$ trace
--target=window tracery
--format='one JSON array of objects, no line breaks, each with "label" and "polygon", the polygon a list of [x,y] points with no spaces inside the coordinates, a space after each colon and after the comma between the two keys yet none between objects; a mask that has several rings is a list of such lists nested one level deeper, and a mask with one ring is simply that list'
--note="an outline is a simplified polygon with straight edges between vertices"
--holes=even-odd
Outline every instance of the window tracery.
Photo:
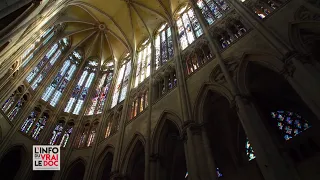
[{"label": "window tracery", "polygon": [[144,92],[138,94],[133,100],[132,105],[130,111],[130,119],[132,119],[137,116],[137,115],[145,110],[148,106],[148,90],[147,90],[143,91]]},{"label": "window tracery", "polygon": [[285,140],[289,140],[301,133],[305,131],[311,127],[310,123],[300,115],[297,113],[289,111],[279,110],[277,111],[271,112],[271,116],[273,120],[274,119],[277,124],[279,131]]},{"label": "window tracery", "polygon": [[31,86],[32,90],[35,90],[46,76],[55,63],[60,58],[62,54],[67,48],[68,47],[69,41],[67,38],[63,38],[57,43],[53,45],[47,53],[40,61],[37,65],[28,75],[26,79],[26,80]]},{"label": "window tracery", "polygon": [[64,110],[64,112],[66,112],[68,113],[72,111],[72,113],[78,115],[88,94],[89,88],[90,88],[96,74],[98,63],[97,65],[96,61],[89,61],[86,67],[85,67],[75,88],[74,88],[70,98]]},{"label": "window tracery", "polygon": [[82,60],[82,56],[79,52],[79,50],[77,50],[73,52],[80,55],[76,57],[74,54],[70,54],[66,61],[63,64],[61,68],[55,77],[52,81],[47,87],[45,91],[42,95],[42,100],[46,101],[46,102],[50,101],[50,105],[54,107],[56,106],[56,105],[59,101],[64,91],[74,74],[77,68]]},{"label": "window tracery", "polygon": [[154,91],[152,99],[153,102],[165,95],[165,94],[169,92],[177,86],[177,79],[175,69],[172,67],[168,67],[163,75],[158,75],[155,79],[154,83],[153,84],[153,91]]},{"label": "window tracery", "polygon": [[201,67],[209,61],[213,59],[213,57],[214,57],[209,48],[207,44],[203,44],[198,46],[200,47],[195,49],[195,50],[188,54],[185,54],[186,72],[189,76],[191,74]]},{"label": "window tracery", "polygon": [[62,133],[65,122],[64,120],[60,120],[56,126],[55,127],[52,133],[52,137],[50,139],[49,143],[50,145],[54,145],[58,144],[58,141]]},{"label": "window tracery", "polygon": [[184,6],[186,7],[181,8],[176,15],[176,21],[179,35],[178,35],[180,42],[181,49],[183,50],[195,41],[195,39],[199,37],[203,34],[203,30],[202,30],[198,21],[196,17],[192,8],[188,6]]},{"label": "window tracery", "polygon": [[90,128],[90,123],[86,123],[82,129],[82,134],[81,132],[78,145],[78,149],[79,148],[85,147],[89,134]]},{"label": "window tracery", "polygon": [[32,110],[29,115],[26,119],[22,125],[20,130],[25,133],[31,136],[33,139],[38,140],[40,134],[44,128],[49,117],[49,113],[47,111],[43,112],[41,111],[41,107],[37,107]]},{"label": "window tracery", "polygon": [[22,67],[25,67],[31,60],[40,50],[43,47],[49,42],[56,33],[58,28],[52,27],[51,28],[47,30],[35,40],[35,42],[30,45],[29,46],[22,54],[20,58],[22,63]]},{"label": "window tracery", "polygon": [[91,100],[89,105],[86,110],[85,115],[101,114],[103,110],[105,103],[112,81],[114,73],[114,70],[113,63],[112,63],[108,65],[106,70],[102,72],[102,75],[100,75],[99,83],[97,85],[93,96]]},{"label": "window tracery", "polygon": [[169,27],[167,23],[165,23],[159,28],[155,38],[155,58],[156,70],[166,63],[166,62],[172,58],[174,54],[173,49],[173,47],[171,27]]},{"label": "window tracery", "polygon": [[242,22],[239,20],[233,20],[229,22],[227,26],[223,29],[216,30],[216,36],[217,40],[220,44],[220,46],[223,50],[224,49],[228,47],[233,44],[234,41],[241,38],[241,37],[245,35],[248,30],[248,28],[244,26]]},{"label": "window tracery", "polygon": [[111,108],[113,107],[125,99],[128,88],[129,77],[131,70],[131,62],[130,60],[126,60],[122,65],[119,70],[118,76],[117,79],[115,89],[114,89],[112,101]]},{"label": "window tracery", "polygon": [[24,106],[28,100],[30,95],[28,93],[23,85],[22,85],[18,87],[11,95],[3,104],[1,109],[7,116],[10,121],[13,121],[16,116]]},{"label": "window tracery", "polygon": [[97,121],[93,123],[91,129],[90,128],[90,133],[88,137],[87,146],[88,147],[92,146],[93,143],[96,138],[97,129],[99,122]]},{"label": "window tracery", "polygon": [[69,120],[68,124],[67,122],[66,124],[64,119],[60,120],[59,121],[56,125],[52,132],[52,135],[49,142],[50,145],[59,145],[62,147],[66,147],[67,144],[72,133],[72,132],[74,125],[74,120]]},{"label": "window tracery", "polygon": [[148,39],[142,43],[142,47],[139,53],[138,52],[137,66],[135,82],[135,87],[136,87],[148,77],[149,77],[150,73],[151,57],[151,44],[149,41],[149,39]]},{"label": "window tracery", "polygon": [[215,21],[223,16],[224,11],[228,10],[230,8],[224,0],[198,0],[197,3],[197,5],[201,11],[203,15],[207,21],[209,25],[212,25]]},{"label": "window tracery", "polygon": [[282,2],[278,0],[263,0],[253,1],[245,0],[241,0],[239,1],[243,3],[247,6],[261,19],[263,19],[270,15],[274,11],[280,7],[284,1]]}]

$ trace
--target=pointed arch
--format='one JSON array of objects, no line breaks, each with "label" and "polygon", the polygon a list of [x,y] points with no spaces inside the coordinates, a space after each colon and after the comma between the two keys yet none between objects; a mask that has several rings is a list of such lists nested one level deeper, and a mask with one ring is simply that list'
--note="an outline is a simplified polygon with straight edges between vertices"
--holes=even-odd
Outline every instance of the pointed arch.
[{"label": "pointed arch", "polygon": [[121,172],[124,174],[129,174],[130,172],[129,168],[129,164],[132,159],[138,152],[134,151],[139,149],[137,148],[142,148],[140,147],[136,147],[140,145],[143,147],[143,151],[144,151],[144,147],[146,143],[146,141],[144,137],[141,133],[137,132],[136,132],[133,137],[129,144],[127,145],[126,150],[123,157],[121,162],[122,162],[120,166],[121,168]]},{"label": "pointed arch", "polygon": [[231,105],[233,101],[233,96],[231,92],[227,87],[217,83],[204,83],[201,87],[197,96],[194,106],[194,119],[199,123],[203,123],[203,114],[202,112],[204,107],[205,101],[207,97],[208,93],[212,91],[217,93],[221,95],[226,98],[229,102]]},{"label": "pointed arch", "polygon": [[[302,53],[308,54],[313,51],[314,51],[312,47],[317,47],[319,46],[315,43],[319,43],[320,39],[320,27],[319,29],[320,24],[319,21],[315,21],[309,20],[310,21],[306,21],[300,22],[302,21],[294,22],[289,24],[289,41],[293,47],[297,50]],[[307,34],[304,38],[303,34]]]},{"label": "pointed arch", "polygon": [[239,65],[236,77],[237,84],[239,88],[242,93],[246,94],[249,92],[246,87],[246,74],[248,66],[249,61],[257,63],[269,69],[278,73],[280,73],[284,65],[284,63],[278,58],[275,55],[262,53],[257,53],[253,52],[251,53],[245,53],[241,56]]},{"label": "pointed arch", "polygon": [[2,155],[0,158],[0,168],[1,178],[6,179],[14,179],[14,178],[18,173],[23,166],[25,161],[26,161],[26,155],[28,151],[27,150],[24,144],[15,144],[7,149]]},{"label": "pointed arch", "polygon": [[[111,170],[113,159],[115,148],[114,146],[108,144],[100,154],[101,155],[97,156],[96,163],[98,168],[95,169],[94,174],[95,172],[94,178],[95,176],[97,180],[103,180],[109,177]],[[101,158],[102,157],[104,158]],[[106,172],[107,171],[109,172]]]},{"label": "pointed arch", "polygon": [[179,132],[180,136],[182,135],[182,124],[183,124],[182,120],[178,115],[173,112],[169,110],[164,110],[160,116],[158,122],[157,120],[157,125],[156,125],[152,135],[152,138],[151,153],[157,154],[159,150],[159,144],[161,133],[166,122],[169,121],[173,124],[175,125]]},{"label": "pointed arch", "polygon": [[81,157],[79,157],[71,163],[70,164],[68,167],[68,168],[64,177],[65,177],[65,180],[70,180],[74,179],[81,180],[85,177],[84,176],[86,165],[87,164],[85,159]]}]

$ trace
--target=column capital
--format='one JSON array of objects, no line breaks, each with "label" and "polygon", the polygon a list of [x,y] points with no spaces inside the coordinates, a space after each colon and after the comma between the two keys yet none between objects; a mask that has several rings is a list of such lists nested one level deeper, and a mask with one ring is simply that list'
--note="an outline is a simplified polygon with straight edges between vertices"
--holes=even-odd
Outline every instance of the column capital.
[{"label": "column capital", "polygon": [[293,63],[292,61],[292,57],[290,58],[288,58],[284,60],[284,63],[283,68],[280,72],[280,74],[281,74],[287,78],[288,77],[293,77],[293,75],[295,72],[296,68]]},{"label": "column capital", "polygon": [[200,124],[194,121],[190,120],[188,121],[187,121],[183,124],[182,128],[183,126],[183,135],[182,139],[185,140],[186,140],[184,136],[186,136],[186,133],[187,129],[190,129],[193,135],[196,134],[200,133],[202,130],[203,124]]}]

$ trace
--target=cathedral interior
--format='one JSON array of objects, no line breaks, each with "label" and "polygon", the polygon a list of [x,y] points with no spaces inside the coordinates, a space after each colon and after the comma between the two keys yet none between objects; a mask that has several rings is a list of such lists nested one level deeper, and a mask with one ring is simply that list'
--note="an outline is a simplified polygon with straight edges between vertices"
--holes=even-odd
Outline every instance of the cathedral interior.
[{"label": "cathedral interior", "polygon": [[[320,2],[316,0],[1,0],[0,5],[0,180],[7,180],[249,180],[320,180]],[[60,171],[34,171],[32,164],[32,145],[57,145],[61,147]]]}]

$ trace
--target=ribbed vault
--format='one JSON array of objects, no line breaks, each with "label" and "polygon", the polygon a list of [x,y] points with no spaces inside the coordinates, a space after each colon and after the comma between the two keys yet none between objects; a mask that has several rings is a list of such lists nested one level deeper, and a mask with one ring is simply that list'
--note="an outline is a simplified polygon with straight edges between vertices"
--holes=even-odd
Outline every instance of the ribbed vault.
[{"label": "ribbed vault", "polygon": [[102,65],[108,64],[112,60],[120,60],[128,53],[132,53],[137,49],[139,44],[152,36],[162,23],[171,21],[172,17],[172,9],[176,9],[181,4],[185,2],[185,0],[175,0],[171,1],[167,0],[80,0],[71,0],[66,5],[59,19],[55,24],[64,23],[66,27],[63,33],[64,37],[69,36],[72,42],[72,47],[80,47],[84,49],[86,59],[90,57],[98,57],[101,61]]}]

